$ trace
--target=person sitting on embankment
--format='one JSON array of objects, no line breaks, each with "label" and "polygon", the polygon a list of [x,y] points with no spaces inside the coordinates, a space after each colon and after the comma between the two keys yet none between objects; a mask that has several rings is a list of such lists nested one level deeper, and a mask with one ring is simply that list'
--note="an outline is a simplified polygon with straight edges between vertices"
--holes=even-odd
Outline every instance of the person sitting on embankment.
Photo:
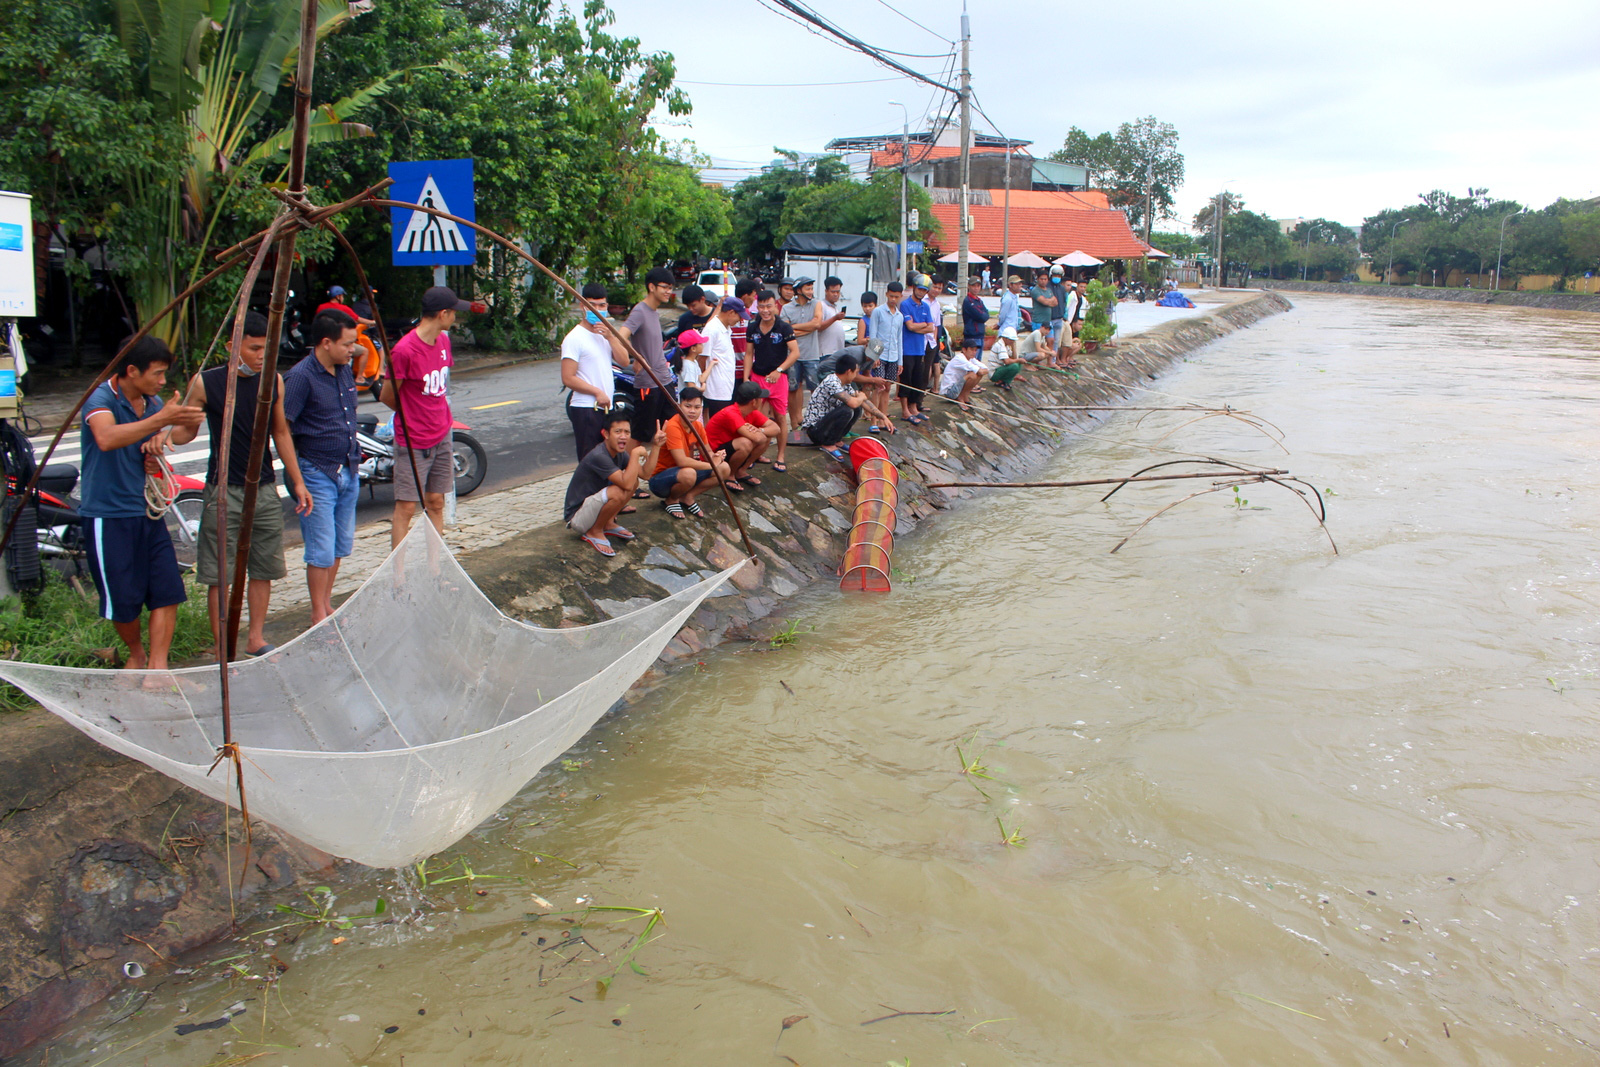
[{"label": "person sitting on embankment", "polygon": [[653,444],[630,447],[632,413],[619,404],[606,414],[602,442],[587,454],[574,471],[565,495],[563,519],[568,528],[576,532],[600,554],[609,557],[616,554],[608,539],[631,540],[636,535],[615,523],[615,519],[633,495],[646,471],[653,470],[659,450],[667,435],[658,429]]},{"label": "person sitting on embankment", "polygon": [[845,353],[837,358],[834,372],[827,375],[818,385],[806,407],[800,426],[814,444],[824,447],[835,460],[843,457],[834,446],[850,432],[863,407],[877,417],[886,417],[853,384],[858,372],[858,363],[854,356]]},{"label": "person sitting on embankment", "polygon": [[735,387],[732,404],[717,412],[706,424],[707,440],[714,452],[728,463],[731,476],[725,483],[730,491],[743,491],[745,486],[755,487],[761,484],[760,479],[747,473],[760,458],[781,431],[778,423],[755,409],[770,394],[763,381],[742,381]]}]

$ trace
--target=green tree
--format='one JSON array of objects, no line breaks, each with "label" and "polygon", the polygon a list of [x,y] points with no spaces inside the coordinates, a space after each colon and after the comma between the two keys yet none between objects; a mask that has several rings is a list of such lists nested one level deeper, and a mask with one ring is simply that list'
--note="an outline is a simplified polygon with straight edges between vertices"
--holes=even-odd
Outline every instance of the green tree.
[{"label": "green tree", "polygon": [[[866,235],[894,243],[899,241],[900,201],[900,177],[898,171],[884,169],[877,172],[867,181],[844,180],[792,189],[787,195],[775,235],[779,244],[792,232],[833,232]],[[933,213],[931,197],[925,189],[912,183],[907,189],[907,207],[919,212],[919,227],[908,232],[908,240],[934,242],[944,234]]]},{"label": "green tree", "polygon": [[[1214,197],[1193,217],[1193,227],[1201,236],[1204,242],[1203,251],[1213,249],[1215,244],[1215,218],[1219,198]],[[1244,200],[1238,195],[1231,192],[1220,193],[1223,215],[1224,231],[1226,232],[1228,217],[1244,209]]]},{"label": "green tree", "polygon": [[1331,220],[1319,218],[1299,222],[1289,234],[1292,259],[1298,263],[1304,277],[1321,276],[1335,281],[1352,271],[1358,259],[1357,236],[1354,230]]},{"label": "green tree", "polygon": [[1175,125],[1148,116],[1121,124],[1114,134],[1103,133],[1092,138],[1076,126],[1071,129],[1062,148],[1049,157],[1055,160],[1078,163],[1089,169],[1092,183],[1104,189],[1111,204],[1124,210],[1135,228],[1144,226],[1147,194],[1149,199],[1151,220],[1171,218],[1177,189],[1182,185],[1185,173],[1184,155],[1177,149],[1179,138]]},{"label": "green tree", "polygon": [[1206,251],[1204,244],[1193,235],[1171,231],[1152,231],[1151,242],[1154,247],[1177,258],[1189,258],[1198,252]]},{"label": "green tree", "polygon": [[1600,263],[1600,211],[1589,211],[1567,215],[1562,218],[1562,235],[1567,247],[1568,256],[1577,270],[1594,270]]},{"label": "green tree", "polygon": [[1224,225],[1224,242],[1225,256],[1229,263],[1244,266],[1256,274],[1271,276],[1276,266],[1281,265],[1292,255],[1288,239],[1274,220],[1247,210],[1243,210],[1226,218]]},{"label": "green tree", "polygon": [[[837,156],[828,156],[802,161],[799,153],[775,147],[774,152],[786,161],[739,183],[732,195],[732,230],[728,245],[729,252],[740,259],[759,260],[774,256],[788,232],[857,232],[852,230],[812,229],[792,222],[804,215],[832,219],[838,209],[832,206],[851,199],[846,189],[826,191],[832,185],[850,182],[849,167]],[[803,189],[805,194],[788,224],[784,220],[790,194]]]}]

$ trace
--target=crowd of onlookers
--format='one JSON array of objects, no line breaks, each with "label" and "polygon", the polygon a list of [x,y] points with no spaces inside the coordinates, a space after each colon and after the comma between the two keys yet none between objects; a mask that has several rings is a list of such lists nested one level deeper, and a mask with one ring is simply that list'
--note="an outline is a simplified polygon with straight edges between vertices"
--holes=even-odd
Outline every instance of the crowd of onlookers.
[{"label": "crowd of onlookers", "polygon": [[[1020,351],[1022,279],[1012,276],[1000,301],[993,348],[985,351],[991,315],[976,278],[959,304],[924,273],[861,297],[857,316],[847,315],[840,278],[785,278],[775,291],[748,277],[718,298],[693,285],[683,288],[677,325],[663,330],[662,312],[680,298],[672,272],[656,267],[646,275],[644,296],[621,322],[610,321],[606,287],[594,282],[583,288],[578,321],[561,342],[561,372],[578,463],[565,494],[563,521],[603,556],[634,536],[618,519],[655,497],[675,521],[701,517],[704,493],[759,491],[767,477],[786,473],[790,446],[813,445],[842,460],[839,447],[865,417],[865,433],[886,435],[927,422],[930,395],[965,406],[987,382],[1007,390],[1027,360],[1070,367],[1084,296],[1055,269],[1032,289],[1036,350]],[[227,363],[194,376],[182,400],[162,401],[172,354],[162,342],[147,337],[132,347],[83,408],[81,509],[100,609],[128,646],[127,667],[164,669],[185,587],[165,521],[147,500],[146,476],[160,474],[163,453],[209,431],[210,450],[196,564],[197,580],[209,587],[213,634],[218,640],[221,574],[235,562],[216,558],[216,532],[225,504],[229,545],[238,544],[268,326],[264,315],[249,312]],[[337,287],[309,323],[309,353],[278,379],[270,420],[271,440],[254,475],[267,497],[254,511],[245,578],[248,624],[240,652],[260,656],[274,650],[263,634],[273,583],[288,575],[275,482],[279,463],[300,522],[312,623],[333,613],[332,593],[341,561],[352,552],[362,456],[358,441],[357,388],[381,368],[363,327],[373,325],[370,307],[351,306]],[[442,533],[446,496],[455,482],[448,376],[454,363],[449,332],[459,313],[474,309],[446,287],[425,291],[417,323],[382,360],[381,401],[395,411],[393,545],[404,537],[419,507]],[[219,456],[231,367],[237,367],[230,454]],[[148,609],[148,645],[140,623]]]}]

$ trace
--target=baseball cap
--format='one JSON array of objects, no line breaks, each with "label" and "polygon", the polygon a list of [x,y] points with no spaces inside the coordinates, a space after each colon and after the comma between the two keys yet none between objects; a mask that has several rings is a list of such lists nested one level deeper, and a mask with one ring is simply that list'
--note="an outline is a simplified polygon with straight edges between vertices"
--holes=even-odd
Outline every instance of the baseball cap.
[{"label": "baseball cap", "polygon": [[682,348],[705,343],[708,339],[704,334],[693,328],[687,328],[679,333],[677,337],[678,348]]},{"label": "baseball cap", "polygon": [[723,298],[720,304],[720,310],[728,311],[729,310],[736,311],[743,317],[747,315],[747,308],[743,300],[734,296],[728,296]]},{"label": "baseball cap", "polygon": [[752,380],[747,380],[739,383],[734,390],[733,399],[734,403],[746,403],[771,396],[771,392],[759,383]]},{"label": "baseball cap", "polygon": [[449,287],[437,286],[425,290],[421,300],[423,314],[429,316],[435,315],[445,310],[454,310],[460,312],[469,312],[473,310],[473,305],[466,301],[460,300]]},{"label": "baseball cap", "polygon": [[809,284],[815,284],[815,279],[808,276],[802,276],[794,279],[793,284],[794,288],[798,289]]},{"label": "baseball cap", "polygon": [[331,287],[328,291],[329,297],[346,295],[346,290],[341,286],[336,285]]}]

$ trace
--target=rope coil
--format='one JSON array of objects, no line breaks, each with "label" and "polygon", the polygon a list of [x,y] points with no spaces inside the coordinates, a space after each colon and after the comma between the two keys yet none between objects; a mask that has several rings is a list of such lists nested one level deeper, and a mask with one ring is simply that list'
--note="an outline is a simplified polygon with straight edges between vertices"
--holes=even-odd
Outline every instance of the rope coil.
[{"label": "rope coil", "polygon": [[157,473],[151,473],[147,475],[144,493],[148,518],[155,520],[161,519],[171,507],[180,491],[173,468],[164,456],[154,456],[159,469]]}]

